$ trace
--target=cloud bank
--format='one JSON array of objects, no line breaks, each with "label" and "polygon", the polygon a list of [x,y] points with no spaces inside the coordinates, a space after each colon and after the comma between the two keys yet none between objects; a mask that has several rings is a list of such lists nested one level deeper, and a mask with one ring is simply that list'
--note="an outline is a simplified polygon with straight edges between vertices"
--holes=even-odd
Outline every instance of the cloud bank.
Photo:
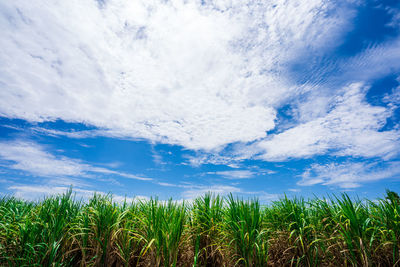
[{"label": "cloud bank", "polygon": [[[0,117],[23,119],[34,125],[30,130],[34,133],[72,138],[90,138],[101,136],[148,141],[152,144],[167,143],[191,150],[186,158],[189,165],[218,164],[238,169],[246,159],[274,162],[328,155],[335,157],[375,158],[393,165],[400,150],[399,124],[384,128],[400,105],[399,86],[383,97],[384,106],[375,106],[367,102],[366,95],[373,80],[400,70],[400,38],[396,37],[378,44],[373,43],[354,54],[341,57],[334,53],[354,26],[359,1],[300,0],[242,1],[192,1],[176,0],[166,1],[76,0],[64,1],[46,0],[39,3],[16,0],[0,2],[0,63]],[[152,179],[92,165],[79,160],[53,155],[36,143],[18,140],[0,143],[0,156],[9,168],[44,177],[57,176],[75,177],[102,174],[142,180]],[[356,165],[332,165],[311,165],[302,177],[301,185],[321,184],[354,187],[371,178]],[[87,125],[90,130],[72,131],[46,128],[36,123],[58,120]],[[229,170],[212,173],[227,179],[254,178],[258,173],[248,170]],[[398,26],[399,10],[386,10],[392,17],[388,26]],[[217,185],[214,192],[241,191],[230,185]],[[327,174],[350,178],[350,182],[341,184]],[[205,186],[186,191],[187,196],[210,189]],[[375,180],[391,176],[377,169]],[[291,116],[286,120],[281,119],[285,106]],[[154,161],[162,165],[162,159],[154,153]],[[356,174],[369,178],[357,181]],[[376,166],[363,166],[372,172]]]},{"label": "cloud bank", "polygon": [[287,66],[303,52],[327,49],[338,37],[351,14],[345,7],[334,6],[330,1],[317,0],[309,1],[240,1],[236,3],[228,1],[126,1],[112,0],[99,2],[91,0],[53,1],[44,1],[40,4],[18,0],[0,3],[0,25],[2,33],[0,59],[0,115],[11,118],[18,118],[34,122],[60,120],[88,124],[120,137],[142,138],[153,141],[180,145],[189,149],[215,150],[233,142],[249,142],[266,137],[266,132],[275,128],[276,108],[286,99],[302,92],[303,88],[292,83],[287,75]]},{"label": "cloud bank", "polygon": [[398,177],[400,174],[400,161],[394,161],[380,165],[377,163],[349,162],[340,164],[338,163],[331,163],[323,165],[321,164],[314,164],[301,175],[302,179],[298,183],[298,185],[307,186],[318,184],[337,186],[347,189],[360,187],[362,183],[376,181],[389,178]]},{"label": "cloud bank", "polygon": [[261,151],[258,157],[270,161],[280,161],[292,158],[305,158],[317,155],[325,154],[329,152],[334,155],[341,156],[370,157],[380,157],[384,159],[389,159],[397,156],[400,149],[400,138],[399,131],[395,129],[393,130],[381,131],[388,118],[392,116],[391,109],[380,106],[372,106],[365,101],[365,93],[367,89],[360,84],[354,84],[342,89],[342,94],[334,97],[327,105],[330,109],[326,114],[302,123],[283,132],[272,136],[270,139],[261,141],[254,146],[256,150]]}]

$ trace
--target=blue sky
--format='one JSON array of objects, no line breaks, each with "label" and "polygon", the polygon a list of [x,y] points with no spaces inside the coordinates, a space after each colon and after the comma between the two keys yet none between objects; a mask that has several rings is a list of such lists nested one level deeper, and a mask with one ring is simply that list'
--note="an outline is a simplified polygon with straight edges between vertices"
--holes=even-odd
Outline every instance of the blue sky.
[{"label": "blue sky", "polygon": [[78,196],[87,197],[94,192],[113,193],[116,199],[157,196],[161,199],[191,199],[208,191],[224,194],[231,192],[242,197],[257,197],[265,203],[286,194],[310,197],[343,192],[369,198],[381,197],[386,188],[400,192],[400,3],[396,1],[327,1],[323,0],[219,1],[167,1],[81,0],[59,1],[45,0],[38,2],[14,0],[0,2],[0,174],[0,194],[12,194],[27,199],[37,199],[45,195],[62,192],[72,184]]}]

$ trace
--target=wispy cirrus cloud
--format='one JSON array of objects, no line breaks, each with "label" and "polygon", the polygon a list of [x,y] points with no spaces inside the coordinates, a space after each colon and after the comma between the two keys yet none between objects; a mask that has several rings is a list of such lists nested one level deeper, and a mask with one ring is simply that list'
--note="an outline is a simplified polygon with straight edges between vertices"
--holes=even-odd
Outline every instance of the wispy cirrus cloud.
[{"label": "wispy cirrus cloud", "polygon": [[399,85],[397,87],[393,88],[391,92],[387,94],[383,97],[383,102],[388,103],[389,106],[396,108],[398,108],[400,104],[400,76],[396,79]]},{"label": "wispy cirrus cloud", "polygon": [[301,176],[302,179],[298,182],[298,185],[305,186],[320,184],[340,187],[346,189],[359,187],[364,183],[390,178],[400,175],[400,161],[392,161],[384,164],[359,162],[332,163],[326,164],[314,164],[304,172]]},{"label": "wispy cirrus cloud", "polygon": [[[52,196],[56,194],[61,194],[65,193],[70,189],[69,187],[59,186],[32,185],[16,185],[8,187],[8,190],[12,191],[15,197],[33,201],[38,200],[45,197]],[[77,199],[81,199],[81,198],[86,200],[93,196],[94,193],[98,194],[107,195],[108,193],[103,192],[99,191],[89,190],[77,188],[73,188],[73,194]],[[112,195],[113,201],[121,203],[125,201],[128,203],[140,200],[145,200],[149,198],[143,196],[135,196],[133,197],[117,195]]]},{"label": "wispy cirrus cloud", "polygon": [[241,189],[237,187],[228,185],[212,185],[208,186],[194,186],[183,191],[181,196],[185,199],[193,199],[199,196],[201,196],[208,192],[209,192],[223,196],[224,195],[226,195],[230,193],[237,193],[241,192]]},{"label": "wispy cirrus cloud", "polygon": [[400,49],[397,48],[400,46],[400,38],[394,38],[380,44],[372,44],[372,45],[356,55],[350,58],[341,59],[338,68],[337,73],[333,74],[333,79],[338,79],[349,82],[350,81],[360,81],[369,82],[380,77],[400,72]]},{"label": "wispy cirrus cloud", "polygon": [[384,159],[390,159],[397,155],[400,147],[400,135],[398,130],[393,130],[381,131],[382,127],[386,124],[386,120],[392,115],[391,109],[380,106],[372,106],[365,101],[365,94],[366,88],[361,84],[353,84],[344,89],[342,94],[335,97],[330,102],[328,106],[329,109],[326,114],[315,118],[286,130],[281,133],[273,135],[268,139],[260,141],[254,145],[254,153],[258,153],[258,157],[265,160],[274,161],[283,161],[293,158],[305,158],[317,155],[321,155],[329,153],[341,156],[380,157]]},{"label": "wispy cirrus cloud", "polygon": [[274,174],[276,172],[271,170],[266,170],[257,168],[253,168],[253,170],[245,169],[239,169],[223,171],[206,172],[202,175],[214,175],[222,177],[228,179],[233,179],[231,180],[238,179],[249,179],[257,176],[270,174]]},{"label": "wispy cirrus cloud", "polygon": [[218,195],[222,196],[226,196],[231,193],[235,196],[246,196],[246,197],[250,196],[257,197],[260,201],[264,202],[268,202],[279,198],[279,194],[274,194],[268,193],[264,191],[246,191],[238,187],[230,185],[211,185],[207,186],[197,185],[198,186],[192,185],[194,186],[188,187],[182,193],[182,197],[185,199],[195,199],[196,197],[203,196],[204,194],[209,192]]},{"label": "wispy cirrus cloud", "polygon": [[267,202],[272,200],[276,200],[279,196],[279,194],[274,194],[263,191],[250,191],[244,190],[236,185],[230,184],[218,184],[206,185],[187,183],[174,184],[170,183],[158,182],[157,184],[162,186],[169,187],[174,187],[184,189],[181,193],[182,198],[187,200],[191,200],[197,197],[202,196],[206,193],[210,193],[222,196],[226,196],[232,194],[235,196],[251,196],[256,197],[263,202]]},{"label": "wispy cirrus cloud", "polygon": [[231,170],[229,171],[222,171],[212,172],[208,172],[208,174],[214,174],[229,179],[248,179],[254,177],[255,173],[249,170]]},{"label": "wispy cirrus cloud", "polygon": [[21,170],[37,176],[55,178],[56,180],[61,177],[90,177],[94,174],[99,174],[105,176],[110,175],[114,175],[125,178],[148,181],[152,180],[152,178],[139,176],[102,167],[90,165],[79,160],[61,156],[56,156],[47,151],[45,147],[34,142],[23,140],[16,140],[12,141],[6,141],[0,142],[0,160],[4,162],[6,167],[17,170]]}]

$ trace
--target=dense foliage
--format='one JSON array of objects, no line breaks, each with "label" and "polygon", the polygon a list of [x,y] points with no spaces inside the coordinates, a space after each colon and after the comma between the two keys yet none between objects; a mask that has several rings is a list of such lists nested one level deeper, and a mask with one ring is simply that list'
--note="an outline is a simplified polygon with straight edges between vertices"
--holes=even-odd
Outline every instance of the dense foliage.
[{"label": "dense foliage", "polygon": [[115,203],[110,196],[95,195],[88,201],[77,201],[70,191],[63,195],[51,197],[39,202],[28,202],[7,196],[0,199],[0,266],[7,266],[276,266],[400,266],[400,199],[396,193],[388,191],[386,197],[377,201],[352,199],[346,194],[326,199],[283,198],[263,207],[257,199],[245,200],[230,196],[226,198],[208,194],[186,203],[153,199],[128,203]]}]

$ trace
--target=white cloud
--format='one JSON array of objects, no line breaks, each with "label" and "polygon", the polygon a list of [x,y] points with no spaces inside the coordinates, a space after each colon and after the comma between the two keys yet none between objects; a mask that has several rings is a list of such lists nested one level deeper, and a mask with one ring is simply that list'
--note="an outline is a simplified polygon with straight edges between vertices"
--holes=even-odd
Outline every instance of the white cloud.
[{"label": "white cloud", "polygon": [[[0,41],[0,116],[24,119],[33,122],[61,119],[68,122],[80,122],[98,127],[100,132],[120,137],[140,138],[180,145],[192,149],[214,150],[229,143],[253,141],[265,137],[267,131],[275,127],[275,108],[287,98],[297,94],[303,89],[293,84],[287,74],[288,63],[294,60],[305,51],[323,50],[335,45],[335,41],[343,31],[345,23],[352,15],[348,9],[323,0],[261,1],[207,1],[204,6],[198,1],[133,1],[109,0],[100,5],[94,0],[44,1],[39,4],[32,1],[15,0],[2,2],[0,6],[0,27],[2,34]],[[76,164],[72,164],[69,171],[77,173]]]},{"label": "white cloud", "polygon": [[[15,197],[23,199],[32,201],[39,200],[44,197],[53,196],[57,194],[62,194],[68,191],[70,187],[56,186],[32,185],[18,185],[16,186],[12,186],[8,187],[8,190],[12,191]],[[93,196],[94,193],[99,194],[106,195],[105,192],[98,191],[88,190],[77,188],[73,188],[73,193],[78,200],[82,198],[86,200]],[[112,197],[113,201],[121,203],[125,201],[130,202],[142,200],[147,200],[148,198],[144,196],[128,197],[127,196],[115,195],[113,193]]]},{"label": "white cloud", "polygon": [[258,176],[270,174],[274,174],[275,172],[276,171],[262,169],[258,168],[251,168],[254,170],[235,170],[221,171],[209,172],[202,174],[208,174],[221,176],[227,179],[247,179],[252,178],[256,176]]},{"label": "white cloud", "polygon": [[45,135],[54,137],[63,136],[70,138],[74,138],[78,139],[83,138],[87,138],[99,136],[111,136],[111,134],[102,130],[90,130],[72,131],[74,130],[67,131],[63,131],[51,129],[47,129],[42,127],[32,127],[31,130],[35,133],[45,134]]},{"label": "white cloud", "polygon": [[400,147],[400,133],[398,124],[388,129],[383,129],[389,118],[393,119],[394,112],[399,104],[399,87],[395,88],[381,99],[387,103],[387,107],[370,105],[365,98],[370,87],[359,83],[353,83],[332,94],[321,94],[317,92],[311,94],[306,98],[296,101],[291,111],[293,118],[289,123],[281,124],[276,133],[253,143],[235,143],[229,149],[216,153],[204,153],[198,152],[193,156],[187,156],[189,164],[196,167],[205,164],[227,165],[232,164],[239,167],[245,159],[258,159],[268,161],[285,161],[295,158],[308,158],[318,155],[328,155],[372,158],[379,157],[385,160],[392,159],[399,155]]},{"label": "white cloud", "polygon": [[392,115],[391,110],[380,106],[373,106],[367,103],[364,98],[366,88],[359,84],[353,84],[343,89],[343,94],[335,97],[331,104],[331,110],[325,115],[300,124],[281,133],[271,136],[271,138],[261,141],[253,145],[253,153],[259,153],[259,158],[272,161],[282,161],[291,158],[301,158],[324,154],[331,152],[336,155],[345,156],[380,157],[384,159],[390,159],[397,155],[400,148],[400,133],[396,130],[384,131],[380,131],[385,124],[387,119]]},{"label": "white cloud", "polygon": [[232,193],[233,195],[247,197],[256,197],[262,202],[267,202],[278,199],[279,195],[275,194],[268,193],[264,191],[245,191],[238,187],[231,185],[207,185],[209,186],[203,185],[171,185],[169,184],[165,186],[175,186],[180,187],[185,189],[181,194],[184,200],[192,200],[197,197],[202,196],[206,193],[210,192],[214,194],[222,196],[226,196]]},{"label": "white cloud", "polygon": [[184,155],[184,158],[188,159],[187,160],[187,162],[183,162],[182,164],[187,165],[189,164],[193,167],[198,167],[204,164],[223,165],[232,165],[234,169],[236,166],[236,168],[240,167],[238,164],[237,160],[234,160],[231,155],[227,156],[220,155],[220,154],[205,153],[201,152],[203,153],[196,153],[196,155]]},{"label": "white cloud", "polygon": [[[391,106],[397,108],[399,107],[400,103],[400,85],[396,87],[391,90],[393,91],[389,94],[386,94],[383,99],[383,101],[389,104],[389,106]],[[400,77],[397,77],[396,81],[400,84]]]},{"label": "white cloud", "polygon": [[353,57],[344,59],[338,62],[339,68],[340,79],[347,81],[372,81],[375,79],[400,71],[400,37],[377,45],[372,45]]},{"label": "white cloud", "polygon": [[110,174],[120,176],[126,178],[139,180],[148,181],[153,180],[152,178],[140,176],[124,172],[107,169],[108,168],[90,166],[85,170],[88,172],[95,172],[105,174]]},{"label": "white cloud", "polygon": [[318,184],[339,186],[346,189],[359,187],[362,183],[381,180],[381,179],[394,178],[400,174],[400,162],[396,161],[385,163],[382,167],[376,163],[352,162],[342,163],[344,164],[333,163],[325,164],[327,165],[314,164],[301,175],[302,180],[298,182],[298,185],[307,186]]},{"label": "white cloud", "polygon": [[387,7],[386,9],[387,11],[392,17],[391,21],[386,25],[397,29],[400,25],[400,8],[389,8]]},{"label": "white cloud", "polygon": [[215,174],[223,177],[229,179],[245,179],[252,178],[256,173],[251,172],[253,171],[245,170],[232,170],[230,171],[225,171],[209,172],[209,174]]},{"label": "white cloud", "polygon": [[193,199],[200,196],[203,196],[205,193],[210,192],[221,196],[226,195],[230,193],[237,193],[241,192],[241,189],[233,186],[227,185],[214,185],[210,186],[194,186],[191,188],[187,189],[182,192],[182,197],[185,199]]},{"label": "white cloud", "polygon": [[255,196],[254,195],[262,202],[268,202],[273,201],[279,199],[280,195],[278,194],[273,194],[262,191],[257,191],[259,192],[245,192],[245,194],[247,194],[251,196]]},{"label": "white cloud", "polygon": [[4,160],[13,162],[8,166],[14,169],[26,171],[34,174],[40,176],[80,176],[84,175],[84,171],[88,166],[82,164],[77,161],[66,158],[57,158],[53,155],[45,151],[42,147],[35,143],[26,141],[14,141],[10,142],[0,142],[0,157]]},{"label": "white cloud", "polygon": [[294,188],[290,188],[289,190],[288,188],[288,191],[298,193],[296,192],[301,192],[301,189]]},{"label": "white cloud", "polygon": [[183,187],[180,185],[174,184],[163,182],[157,182],[158,185],[168,187]]},{"label": "white cloud", "polygon": [[102,167],[93,166],[89,164],[84,163],[79,160],[65,157],[58,157],[46,151],[44,147],[36,143],[27,141],[17,140],[18,141],[0,142],[0,159],[9,162],[6,166],[13,169],[20,170],[39,176],[53,178],[58,181],[62,181],[61,177],[89,177],[94,173],[105,175],[115,175],[126,178],[141,180],[152,180],[151,178],[143,177],[123,172],[113,170]]}]

